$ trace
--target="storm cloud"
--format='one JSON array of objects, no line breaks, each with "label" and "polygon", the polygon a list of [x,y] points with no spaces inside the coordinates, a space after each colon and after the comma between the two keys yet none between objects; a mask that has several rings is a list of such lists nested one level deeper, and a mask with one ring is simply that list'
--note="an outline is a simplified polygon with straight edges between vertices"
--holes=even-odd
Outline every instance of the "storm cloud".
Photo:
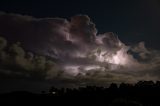
[{"label": "storm cloud", "polygon": [[99,34],[97,29],[95,25],[87,15],[78,15],[74,16],[69,19],[59,18],[37,18],[30,16],[1,12],[0,15],[0,59],[1,65],[0,70],[1,76],[5,76],[10,79],[19,77],[23,79],[27,79],[48,81],[58,85],[66,85],[66,84],[74,86],[87,85],[100,85],[104,86],[110,83],[114,82],[119,83],[124,82],[128,82],[132,83],[141,80],[160,80],[160,75],[159,71],[160,67],[160,51],[145,47],[145,42],[141,42],[137,44],[127,45],[125,43],[121,42],[117,35],[112,32],[107,32],[103,34]]}]

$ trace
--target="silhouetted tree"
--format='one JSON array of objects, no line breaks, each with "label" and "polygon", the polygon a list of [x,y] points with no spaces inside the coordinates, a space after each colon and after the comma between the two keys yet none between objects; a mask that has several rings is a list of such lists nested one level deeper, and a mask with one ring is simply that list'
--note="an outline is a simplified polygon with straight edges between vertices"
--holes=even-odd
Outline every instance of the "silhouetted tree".
[{"label": "silhouetted tree", "polygon": [[109,88],[112,89],[117,89],[118,88],[117,84],[113,83],[112,83]]}]

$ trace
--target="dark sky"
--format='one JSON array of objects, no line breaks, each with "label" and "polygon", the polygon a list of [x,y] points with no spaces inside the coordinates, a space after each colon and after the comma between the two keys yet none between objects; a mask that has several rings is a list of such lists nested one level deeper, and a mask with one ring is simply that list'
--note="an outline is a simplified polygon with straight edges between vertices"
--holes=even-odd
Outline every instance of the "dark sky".
[{"label": "dark sky", "polygon": [[68,19],[72,16],[79,14],[85,14],[89,16],[96,25],[97,29],[98,29],[98,33],[110,32],[114,32],[118,34],[121,40],[125,42],[126,43],[133,43],[141,41],[145,41],[148,47],[160,49],[159,44],[160,46],[160,32],[159,27],[160,23],[159,18],[160,20],[160,4],[159,0],[89,0],[78,0],[80,1],[74,0],[56,0],[58,1],[52,0],[30,0],[22,1],[16,0],[12,1],[8,0],[1,0],[0,3],[0,11],[3,11],[11,13],[17,13],[26,15],[30,15],[38,18],[47,17],[61,17],[68,18]]}]

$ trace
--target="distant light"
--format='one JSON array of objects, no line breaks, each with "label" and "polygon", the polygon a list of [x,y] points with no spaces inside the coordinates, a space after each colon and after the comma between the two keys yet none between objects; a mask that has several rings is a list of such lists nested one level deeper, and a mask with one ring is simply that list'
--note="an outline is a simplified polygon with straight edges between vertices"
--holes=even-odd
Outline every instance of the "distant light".
[{"label": "distant light", "polygon": [[52,94],[55,95],[57,93],[53,91]]}]

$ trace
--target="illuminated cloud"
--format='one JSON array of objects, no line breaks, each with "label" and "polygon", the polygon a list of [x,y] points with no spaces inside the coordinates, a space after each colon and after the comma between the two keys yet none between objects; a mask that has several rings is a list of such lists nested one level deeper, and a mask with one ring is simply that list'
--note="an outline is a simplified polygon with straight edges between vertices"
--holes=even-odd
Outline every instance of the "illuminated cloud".
[{"label": "illuminated cloud", "polygon": [[[159,72],[160,66],[160,51],[157,50],[147,49],[144,42],[140,42],[139,44],[131,45],[126,45],[122,42],[120,40],[116,34],[109,32],[102,34],[97,34],[97,30],[94,23],[90,19],[87,15],[78,15],[73,17],[69,20],[61,18],[40,18],[40,19],[29,16],[25,16],[17,14],[12,14],[1,12],[0,15],[0,35],[4,37],[0,37],[0,53],[1,67],[0,73],[10,76],[22,76],[26,78],[37,79],[41,79],[64,85],[67,83],[72,85],[73,84],[77,86],[82,84],[87,85],[105,85],[114,82],[120,83],[121,82],[135,82],[139,80],[160,80]],[[8,39],[9,44],[6,43]],[[14,43],[18,41],[18,43]]]}]

